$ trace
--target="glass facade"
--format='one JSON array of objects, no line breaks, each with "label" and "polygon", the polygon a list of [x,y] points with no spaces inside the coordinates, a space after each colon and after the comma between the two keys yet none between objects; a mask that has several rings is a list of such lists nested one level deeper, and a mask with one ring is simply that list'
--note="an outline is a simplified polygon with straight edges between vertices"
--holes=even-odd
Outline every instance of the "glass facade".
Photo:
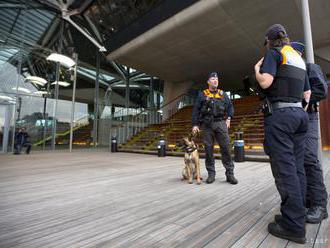
[{"label": "glass facade", "polygon": [[[100,53],[94,45],[71,25],[60,17],[59,13],[46,7],[37,1],[28,1],[24,2],[11,0],[8,4],[0,5],[0,152],[13,152],[16,135],[19,129],[25,128],[29,135],[29,140],[33,146],[32,150],[44,150],[69,149],[71,139],[73,149],[82,148],[108,147],[111,136],[117,136],[120,142],[124,142],[129,136],[135,133],[149,123],[161,120],[156,108],[161,106],[162,99],[163,83],[160,79],[151,77],[134,69],[107,60],[104,54]],[[73,59],[77,56],[77,66],[69,68],[53,61],[47,60],[48,56],[53,53],[59,53]]]},{"label": "glass facade", "polygon": [[161,0],[151,0],[129,1],[113,0],[115,1],[101,0],[95,0],[92,5],[86,12],[87,16],[93,21],[93,23],[97,24],[100,31],[104,36],[104,39],[108,39],[115,33],[119,32],[138,19],[149,11],[154,8],[162,2]]}]

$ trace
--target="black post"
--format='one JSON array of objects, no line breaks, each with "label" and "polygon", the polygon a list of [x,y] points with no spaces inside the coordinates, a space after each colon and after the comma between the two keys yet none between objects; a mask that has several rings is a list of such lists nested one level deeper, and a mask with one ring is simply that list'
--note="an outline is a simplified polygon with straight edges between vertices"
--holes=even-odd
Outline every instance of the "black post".
[{"label": "black post", "polygon": [[243,132],[235,132],[234,135],[235,135],[234,146],[234,161],[237,162],[244,162],[245,160],[244,142],[243,137]]},{"label": "black post", "polygon": [[165,157],[166,155],[166,142],[164,138],[164,137],[161,136],[157,146],[158,153],[158,157]]},{"label": "black post", "polygon": [[118,152],[117,143],[117,139],[114,135],[111,139],[111,152]]}]

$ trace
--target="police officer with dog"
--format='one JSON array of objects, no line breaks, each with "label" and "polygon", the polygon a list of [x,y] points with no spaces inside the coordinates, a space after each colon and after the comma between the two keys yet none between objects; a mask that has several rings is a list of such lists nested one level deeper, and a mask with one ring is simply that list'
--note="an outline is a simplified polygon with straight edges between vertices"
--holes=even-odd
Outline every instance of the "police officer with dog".
[{"label": "police officer with dog", "polygon": [[218,88],[218,76],[216,72],[212,72],[209,76],[208,81],[208,88],[199,93],[193,108],[192,119],[192,133],[195,134],[199,132],[201,127],[203,131],[203,134],[206,158],[205,163],[208,174],[207,183],[213,183],[215,180],[215,162],[213,153],[214,145],[214,138],[218,143],[221,149],[222,163],[226,170],[226,181],[231,184],[237,184],[238,182],[234,175],[234,164],[231,157],[230,148],[230,140],[228,132],[228,128],[230,128],[230,122],[234,112],[233,106],[227,94]]},{"label": "police officer with dog", "polygon": [[[307,110],[309,119],[307,135],[306,139],[304,164],[307,182],[306,201],[306,208],[308,208],[306,215],[306,222],[315,224],[320,222],[324,219],[328,217],[327,209],[328,195],[324,182],[322,166],[318,158],[318,117],[318,108],[319,102],[327,97],[327,92],[328,86],[324,74],[319,65],[312,63],[306,63],[309,80],[311,88],[311,95]],[[291,46],[302,56],[304,53],[305,47],[303,43],[299,42],[291,42]]]},{"label": "police officer with dog", "polygon": [[290,41],[285,29],[281,24],[274,24],[266,31],[266,40],[267,50],[265,55],[255,66],[255,72],[256,78],[266,97],[264,107],[264,130],[265,134],[264,147],[266,154],[269,155],[272,172],[274,177],[276,186],[281,198],[281,215],[275,215],[275,221],[268,225],[268,230],[272,235],[299,243],[305,243],[305,195],[306,179],[304,167],[305,140],[308,127],[308,116],[302,106],[303,97],[308,104],[310,95],[310,87],[304,61],[300,56],[290,45]]}]

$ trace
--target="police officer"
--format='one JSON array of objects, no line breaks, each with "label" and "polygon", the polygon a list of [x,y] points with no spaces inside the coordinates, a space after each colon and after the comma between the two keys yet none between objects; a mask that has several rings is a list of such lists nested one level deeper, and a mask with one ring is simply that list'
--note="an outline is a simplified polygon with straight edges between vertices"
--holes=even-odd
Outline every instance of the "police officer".
[{"label": "police officer", "polygon": [[296,51],[290,46],[290,42],[285,29],[281,24],[274,24],[267,30],[266,34],[267,50],[265,55],[255,66],[255,72],[256,78],[266,97],[266,103],[264,106],[264,127],[265,135],[264,146],[265,152],[269,155],[272,172],[274,177],[276,186],[281,198],[281,215],[275,216],[275,222],[268,224],[268,231],[275,236],[293,241],[299,243],[305,243],[305,195],[306,179],[304,169],[304,150],[305,138],[308,126],[308,117],[301,104],[303,97],[309,102],[310,88],[305,63]]},{"label": "police officer", "polygon": [[[316,92],[317,88],[312,85],[317,84],[316,79],[319,78],[325,82],[324,75],[318,65],[310,63],[306,63],[311,89],[311,97],[307,109],[308,116],[309,118],[307,135],[306,139],[304,164],[307,182],[306,201],[306,205],[308,209],[306,216],[306,222],[311,223],[319,223],[324,219],[328,217],[327,206],[328,194],[324,183],[322,167],[318,158],[318,111],[318,103],[320,100],[318,95],[323,95],[322,92]],[[302,55],[303,55],[305,47],[303,43],[297,42],[291,42],[291,46]],[[321,88],[323,88],[321,84]]]},{"label": "police officer", "polygon": [[[201,123],[203,131],[205,150],[206,156],[205,163],[208,174],[207,183],[213,183],[215,180],[215,162],[213,152],[215,138],[220,146],[222,158],[222,163],[226,170],[226,181],[232,184],[237,184],[238,182],[234,175],[234,166],[230,152],[230,140],[228,132],[228,128],[230,127],[230,122],[234,112],[232,103],[226,93],[218,88],[218,77],[217,73],[213,72],[209,76],[208,83],[207,81],[209,87],[199,94],[193,109],[192,120],[193,127],[192,132],[195,133],[199,132],[199,127]],[[227,114],[227,119],[224,118]]]}]

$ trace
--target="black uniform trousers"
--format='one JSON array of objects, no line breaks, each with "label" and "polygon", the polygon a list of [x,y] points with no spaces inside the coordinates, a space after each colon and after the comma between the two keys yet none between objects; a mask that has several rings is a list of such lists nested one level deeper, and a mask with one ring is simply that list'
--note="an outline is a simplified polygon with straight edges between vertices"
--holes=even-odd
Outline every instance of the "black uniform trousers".
[{"label": "black uniform trousers", "polygon": [[289,108],[274,109],[273,114],[265,118],[265,133],[264,148],[266,153],[270,158],[271,168],[275,181],[276,186],[281,198],[281,210],[282,218],[280,223],[283,227],[292,231],[300,235],[305,235],[305,205],[306,179],[304,167],[305,140],[308,127],[308,118],[307,114],[302,108],[288,107]]},{"label": "black uniform trousers", "polygon": [[205,152],[206,156],[205,163],[207,171],[209,176],[211,175],[215,176],[216,172],[215,171],[215,162],[213,153],[214,147],[214,140],[216,140],[220,147],[221,154],[222,158],[222,163],[226,170],[226,175],[233,175],[234,171],[234,165],[231,157],[230,150],[230,141],[227,126],[225,120],[221,121],[216,121],[209,125],[202,124],[202,126],[204,133],[203,135],[204,137]]},{"label": "black uniform trousers", "polygon": [[327,204],[327,200],[328,196],[324,182],[323,173],[321,165],[318,159],[318,116],[317,112],[308,113],[309,120],[308,124],[308,128],[306,140],[305,153],[304,164],[306,175],[307,182],[306,203],[306,207],[320,206],[326,208]]}]

